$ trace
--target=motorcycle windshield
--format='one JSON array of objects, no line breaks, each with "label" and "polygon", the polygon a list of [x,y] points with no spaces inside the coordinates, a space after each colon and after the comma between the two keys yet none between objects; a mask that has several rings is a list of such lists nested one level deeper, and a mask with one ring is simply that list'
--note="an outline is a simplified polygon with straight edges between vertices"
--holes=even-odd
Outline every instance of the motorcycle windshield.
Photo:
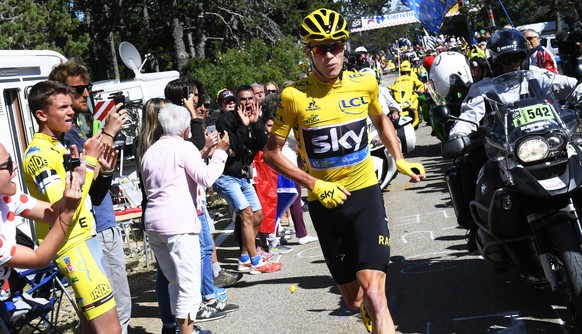
[{"label": "motorcycle windshield", "polygon": [[573,111],[561,108],[552,90],[551,82],[539,80],[539,75],[531,71],[516,71],[498,77],[492,80],[486,98],[490,105],[494,116],[493,123],[491,127],[491,139],[508,149],[510,145],[526,136],[535,135],[543,135],[550,132],[560,132],[566,135],[570,135],[576,127],[576,116]]}]

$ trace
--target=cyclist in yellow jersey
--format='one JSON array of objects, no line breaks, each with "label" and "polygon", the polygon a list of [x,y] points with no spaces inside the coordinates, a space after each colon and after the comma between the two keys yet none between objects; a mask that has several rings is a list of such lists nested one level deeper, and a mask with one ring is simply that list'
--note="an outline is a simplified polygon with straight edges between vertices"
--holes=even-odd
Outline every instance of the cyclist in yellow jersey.
[{"label": "cyclist in yellow jersey", "polygon": [[[83,333],[120,333],[121,329],[110,284],[101,262],[102,252],[98,241],[95,237],[94,219],[91,210],[91,202],[88,195],[90,182],[94,175],[93,170],[99,161],[94,157],[100,157],[100,162],[107,160],[111,163],[114,150],[111,146],[106,147],[100,141],[101,133],[85,142],[84,159],[87,167],[86,184],[81,190],[87,201],[80,204],[73,216],[72,221],[75,225],[65,240],[64,244],[57,253],[56,263],[73,288],[80,315]],[[41,81],[33,86],[29,93],[29,106],[39,126],[39,130],[35,135],[25,152],[24,163],[24,178],[32,197],[53,203],[59,200],[62,196],[65,185],[66,170],[64,164],[64,156],[68,150],[60,141],[64,133],[71,130],[74,112],[68,86],[55,81]],[[36,222],[35,228],[40,242],[52,227],[44,223]]]},{"label": "cyclist in yellow jersey", "polygon": [[[422,164],[406,162],[403,158],[395,131],[390,120],[382,112],[378,97],[378,84],[372,75],[343,71],[345,43],[349,36],[347,23],[339,13],[326,9],[318,9],[304,18],[300,29],[307,57],[311,60],[314,71],[306,78],[297,82],[283,90],[275,121],[264,154],[265,161],[277,171],[308,189],[309,212],[317,232],[327,265],[348,306],[360,309],[367,329],[376,333],[396,333],[389,311],[385,291],[385,284],[390,252],[389,234],[382,196],[370,157],[366,118],[370,117],[386,146],[395,159],[399,171],[411,177],[411,182],[418,182],[425,178]],[[283,156],[281,150],[291,129],[293,129],[304,167],[302,171]]]}]

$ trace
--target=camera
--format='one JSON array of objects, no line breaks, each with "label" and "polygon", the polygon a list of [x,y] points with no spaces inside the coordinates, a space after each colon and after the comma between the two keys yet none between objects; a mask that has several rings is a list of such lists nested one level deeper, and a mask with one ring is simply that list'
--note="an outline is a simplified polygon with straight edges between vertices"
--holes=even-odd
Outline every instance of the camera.
[{"label": "camera", "polygon": [[65,171],[73,171],[76,167],[80,166],[81,163],[79,158],[72,158],[70,154],[64,154],[63,159],[63,164],[65,168]]},{"label": "camera", "polygon": [[118,103],[123,103],[123,105],[117,110],[121,110],[126,108],[125,107],[126,98],[123,92],[119,91],[110,95],[110,98],[113,98],[115,105],[120,104]]}]

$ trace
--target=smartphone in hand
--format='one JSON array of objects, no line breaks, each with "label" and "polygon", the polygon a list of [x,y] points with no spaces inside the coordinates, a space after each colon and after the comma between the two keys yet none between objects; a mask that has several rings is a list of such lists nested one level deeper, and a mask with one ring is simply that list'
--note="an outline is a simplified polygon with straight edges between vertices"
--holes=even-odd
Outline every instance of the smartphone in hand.
[{"label": "smartphone in hand", "polygon": [[210,125],[206,127],[207,134],[210,134],[217,131],[215,125]]}]

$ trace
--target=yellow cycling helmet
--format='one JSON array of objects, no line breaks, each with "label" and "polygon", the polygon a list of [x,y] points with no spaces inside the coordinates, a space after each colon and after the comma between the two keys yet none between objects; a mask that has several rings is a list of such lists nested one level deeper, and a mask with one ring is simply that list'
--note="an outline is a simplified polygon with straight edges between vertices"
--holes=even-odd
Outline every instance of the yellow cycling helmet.
[{"label": "yellow cycling helmet", "polygon": [[411,65],[409,61],[407,60],[405,60],[401,62],[400,67],[400,71],[403,72],[410,72],[411,70]]},{"label": "yellow cycling helmet", "polygon": [[305,17],[301,25],[301,38],[304,44],[308,44],[312,42],[316,42],[329,40],[336,41],[345,40],[349,38],[349,33],[347,29],[347,24],[342,15],[332,10],[321,8],[314,11]]}]

